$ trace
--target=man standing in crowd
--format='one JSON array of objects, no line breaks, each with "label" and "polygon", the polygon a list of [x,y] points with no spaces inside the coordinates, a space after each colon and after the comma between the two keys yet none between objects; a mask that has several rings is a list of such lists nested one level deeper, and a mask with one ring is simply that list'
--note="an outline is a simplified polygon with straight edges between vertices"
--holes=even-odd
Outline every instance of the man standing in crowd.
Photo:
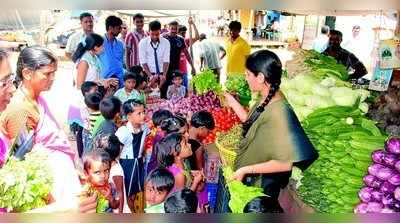
[{"label": "man standing in crowd", "polygon": [[317,52],[321,53],[325,51],[328,45],[329,37],[328,38],[329,33],[329,29],[331,29],[327,26],[322,26],[321,30],[321,34],[313,41],[313,50],[317,51]]},{"label": "man standing in crowd", "polygon": [[161,86],[160,90],[161,94],[161,98],[166,98],[167,95],[166,95],[168,87],[172,82],[172,75],[174,71],[179,70],[180,60],[180,56],[182,52],[184,53],[187,59],[191,66],[192,70],[192,74],[195,74],[195,69],[190,55],[188,51],[183,37],[177,35],[178,33],[178,26],[179,26],[178,22],[174,21],[169,24],[169,31],[170,32],[163,36],[170,42],[170,60],[169,67],[164,85]]},{"label": "man standing in crowd", "polygon": [[126,52],[126,65],[127,70],[134,66],[140,65],[139,56],[139,42],[144,38],[147,36],[143,28],[144,28],[144,18],[143,14],[139,13],[134,15],[133,20],[133,21],[135,25],[135,29],[131,32],[128,33],[125,40]]},{"label": "man standing in crowd", "polygon": [[87,12],[85,12],[80,15],[80,21],[82,29],[82,30],[75,33],[71,35],[68,39],[65,51],[65,56],[70,59],[71,59],[73,54],[76,50],[79,43],[85,41],[86,36],[92,33],[93,33],[93,15]]},{"label": "man standing in crowd", "polygon": [[142,39],[139,43],[139,61],[143,68],[145,73],[150,77],[150,85],[153,86],[157,82],[158,86],[164,84],[169,66],[170,60],[170,44],[168,40],[160,36],[161,34],[161,23],[158,21],[153,21],[149,23],[149,36]]},{"label": "man standing in crowd", "polygon": [[[191,41],[190,42],[190,38],[186,38],[187,28],[186,26],[179,26],[178,33],[181,36],[185,39],[185,43],[187,47],[191,47],[198,39],[199,41],[199,34],[196,26],[194,22],[192,17],[189,17],[188,24],[193,27],[194,33],[195,34]],[[183,76],[183,83],[186,88],[187,90],[188,88],[188,78],[187,61],[190,63],[186,56],[185,56],[184,52],[181,52],[180,58],[180,62],[179,69],[181,72]],[[193,71],[192,69],[192,73],[193,75]]]},{"label": "man standing in crowd", "polygon": [[225,57],[226,53],[225,49],[219,44],[206,39],[206,34],[202,33],[199,38],[200,42],[199,47],[198,45],[199,50],[199,54],[201,63],[200,68],[201,70],[205,69],[209,69],[213,71],[219,81],[220,77],[220,70],[222,66],[221,64],[221,60]]},{"label": "man standing in crowd", "polygon": [[358,79],[362,77],[366,74],[367,74],[367,71],[365,67],[354,54],[342,48],[340,45],[342,41],[342,33],[339,31],[335,30],[331,30],[329,36],[329,41],[328,48],[325,50],[323,54],[331,56],[335,58],[338,62],[338,63],[342,63],[349,71],[350,67],[353,72],[349,75],[350,79]]},{"label": "man standing in crowd", "polygon": [[122,21],[121,19],[115,16],[110,16],[106,18],[106,30],[107,32],[104,37],[103,52],[99,57],[102,64],[101,74],[101,78],[105,79],[110,78],[118,78],[119,82],[119,87],[122,87],[124,83],[123,79],[124,73],[123,64],[124,52],[124,48],[123,43],[119,40],[117,38],[121,31]]},{"label": "man standing in crowd", "polygon": [[352,33],[350,37],[349,37],[347,41],[343,41],[342,47],[347,50],[353,53],[359,60],[365,64],[365,63],[369,64],[371,57],[371,53],[373,49],[373,40],[367,38],[367,36],[362,34],[363,29],[358,25],[354,25],[352,28]]},{"label": "man standing in crowd", "polygon": [[241,27],[241,23],[237,21],[232,21],[229,25],[230,37],[226,43],[227,61],[227,75],[238,74],[245,74],[245,62],[247,57],[250,53],[251,47],[240,35]]}]

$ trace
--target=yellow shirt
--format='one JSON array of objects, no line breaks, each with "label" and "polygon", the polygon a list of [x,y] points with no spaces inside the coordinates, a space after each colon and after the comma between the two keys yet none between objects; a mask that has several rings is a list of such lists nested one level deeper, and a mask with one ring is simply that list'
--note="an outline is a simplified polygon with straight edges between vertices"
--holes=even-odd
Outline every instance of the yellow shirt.
[{"label": "yellow shirt", "polygon": [[227,62],[227,73],[228,75],[235,74],[244,74],[245,72],[245,62],[247,57],[250,53],[251,47],[243,38],[239,36],[236,40],[232,43],[230,39],[226,42]]}]

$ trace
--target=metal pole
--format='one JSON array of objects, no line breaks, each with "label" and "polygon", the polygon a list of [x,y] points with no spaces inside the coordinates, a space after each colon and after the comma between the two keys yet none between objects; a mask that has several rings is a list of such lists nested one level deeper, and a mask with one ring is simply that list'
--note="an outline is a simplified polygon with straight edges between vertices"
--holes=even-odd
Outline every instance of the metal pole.
[{"label": "metal pole", "polygon": [[[190,55],[192,59],[193,62],[193,50],[192,46],[193,42],[192,37],[192,25],[189,24],[189,49]],[[192,16],[191,11],[190,9],[189,11],[189,17],[191,17]],[[193,21],[194,23],[194,20]]]}]

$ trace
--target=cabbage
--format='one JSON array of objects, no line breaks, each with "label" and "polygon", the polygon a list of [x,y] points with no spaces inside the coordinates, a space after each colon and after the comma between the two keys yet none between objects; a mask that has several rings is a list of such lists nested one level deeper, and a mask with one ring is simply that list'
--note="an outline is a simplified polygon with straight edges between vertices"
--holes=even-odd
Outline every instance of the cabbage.
[{"label": "cabbage", "polygon": [[336,83],[336,79],[332,77],[328,77],[324,79],[320,82],[320,86],[321,85],[325,87],[334,87]]},{"label": "cabbage", "polygon": [[324,108],[329,107],[334,105],[334,102],[328,98],[327,97],[323,97],[318,95],[312,95],[314,96],[310,96],[305,99],[305,104],[309,107],[313,109],[320,108]]},{"label": "cabbage", "polygon": [[316,83],[317,85],[317,80],[312,77],[313,76],[307,75],[296,75],[298,76],[294,77],[292,81],[294,81],[295,88],[300,92],[308,94],[312,94],[312,88]]},{"label": "cabbage", "polygon": [[365,101],[370,95],[370,92],[367,90],[362,89],[358,89],[355,91],[359,94],[361,102]]},{"label": "cabbage", "polygon": [[313,86],[312,90],[314,95],[317,95],[325,97],[329,97],[331,94],[328,88],[323,86],[319,84],[317,84]]},{"label": "cabbage", "polygon": [[286,93],[286,95],[290,103],[290,104],[301,105],[299,106],[305,105],[305,101],[306,97],[305,97],[299,93],[299,92],[294,89],[289,89]]},{"label": "cabbage", "polygon": [[303,106],[295,108],[295,112],[298,117],[300,121],[304,119],[310,114],[314,111],[313,110],[305,106]]},{"label": "cabbage", "polygon": [[343,106],[353,106],[356,102],[359,96],[356,92],[349,88],[345,87],[331,87],[330,90],[332,94],[332,98],[336,104],[336,105]]},{"label": "cabbage", "polygon": [[363,102],[361,104],[360,102],[359,108],[363,113],[367,113],[369,109],[369,107],[367,103]]}]

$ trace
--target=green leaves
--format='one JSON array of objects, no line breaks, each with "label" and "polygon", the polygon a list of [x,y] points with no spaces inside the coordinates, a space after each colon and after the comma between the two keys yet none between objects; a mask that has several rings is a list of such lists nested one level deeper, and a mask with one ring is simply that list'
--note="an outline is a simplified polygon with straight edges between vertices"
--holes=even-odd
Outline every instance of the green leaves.
[{"label": "green leaves", "polygon": [[10,159],[0,170],[0,207],[7,208],[15,212],[23,212],[46,205],[47,196],[48,196],[52,188],[52,176],[47,159],[47,153],[41,150],[35,150],[26,155],[25,160],[19,161],[20,160]]},{"label": "green leaves", "polygon": [[209,91],[214,91],[215,93],[219,93],[222,91],[222,87],[218,82],[214,73],[210,70],[206,70],[206,71],[200,73],[194,76],[192,80],[192,85],[196,90],[198,94],[203,94]]}]

